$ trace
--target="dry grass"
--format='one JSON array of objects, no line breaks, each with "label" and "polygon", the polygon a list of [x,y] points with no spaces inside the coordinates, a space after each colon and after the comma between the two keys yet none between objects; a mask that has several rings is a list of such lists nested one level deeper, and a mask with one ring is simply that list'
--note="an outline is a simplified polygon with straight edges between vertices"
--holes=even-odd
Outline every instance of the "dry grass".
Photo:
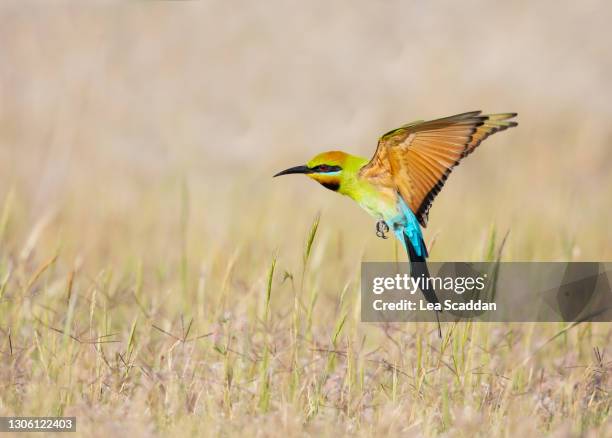
[{"label": "dry grass", "polygon": [[610,435],[611,324],[580,324],[569,329],[563,324],[447,324],[441,341],[433,324],[366,325],[359,322],[359,272],[361,260],[395,260],[395,244],[375,238],[372,220],[346,200],[299,179],[271,180],[273,172],[302,162],[316,151],[339,143],[356,153],[369,154],[377,134],[409,120],[480,108],[490,111],[518,111],[521,127],[492,138],[454,173],[433,207],[426,235],[433,260],[482,260],[491,249],[491,230],[510,231],[504,260],[612,260],[612,197],[610,105],[607,4],[542,5],[408,6],[406,2],[345,8],[321,2],[307,10],[253,5],[237,9],[223,2],[132,3],[115,7],[71,5],[30,10],[17,3],[1,6],[0,46],[7,62],[0,73],[0,415],[77,415],[79,436],[260,435],[453,436]]},{"label": "dry grass", "polygon": [[[184,252],[173,261],[160,261],[164,255],[149,254],[153,264],[142,257],[123,260],[111,258],[95,269],[64,257],[62,237],[53,252],[39,252],[35,232],[29,236],[30,248],[5,246],[0,259],[2,334],[2,410],[3,414],[77,415],[79,432],[88,435],[105,435],[113,431],[149,435],[240,433],[268,435],[309,434],[420,434],[428,436],[445,432],[462,436],[553,432],[563,435],[590,432],[600,436],[609,432],[611,362],[604,354],[612,335],[610,324],[579,324],[551,341],[563,324],[473,324],[445,325],[443,341],[438,339],[433,324],[380,325],[359,323],[359,258],[343,250],[340,242],[302,227],[296,243],[303,242],[304,254],[257,254],[258,239],[255,235],[230,252],[225,244],[207,243],[214,248],[198,259]],[[11,231],[16,220],[5,211]]]}]

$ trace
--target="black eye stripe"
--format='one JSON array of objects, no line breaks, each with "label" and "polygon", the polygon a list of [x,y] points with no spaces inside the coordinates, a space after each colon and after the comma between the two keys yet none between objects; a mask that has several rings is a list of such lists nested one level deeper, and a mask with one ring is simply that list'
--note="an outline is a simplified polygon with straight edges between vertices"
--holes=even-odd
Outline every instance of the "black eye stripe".
[{"label": "black eye stripe", "polygon": [[322,164],[314,167],[311,170],[314,172],[324,173],[328,173],[340,171],[342,170],[341,166],[331,165]]}]

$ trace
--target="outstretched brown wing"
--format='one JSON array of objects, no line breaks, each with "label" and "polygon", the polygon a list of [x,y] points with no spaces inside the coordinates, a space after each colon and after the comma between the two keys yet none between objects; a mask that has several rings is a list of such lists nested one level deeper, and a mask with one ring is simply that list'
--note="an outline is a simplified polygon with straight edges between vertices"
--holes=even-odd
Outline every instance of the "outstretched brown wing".
[{"label": "outstretched brown wing", "polygon": [[480,110],[434,120],[415,122],[386,133],[380,138],[376,152],[370,162],[361,169],[361,176],[384,185],[394,185],[404,200],[417,217],[422,226],[426,226],[429,209],[435,196],[439,193],[452,169],[461,159],[469,154],[486,138],[494,133],[517,125],[511,118],[516,117],[515,113],[481,115]]}]

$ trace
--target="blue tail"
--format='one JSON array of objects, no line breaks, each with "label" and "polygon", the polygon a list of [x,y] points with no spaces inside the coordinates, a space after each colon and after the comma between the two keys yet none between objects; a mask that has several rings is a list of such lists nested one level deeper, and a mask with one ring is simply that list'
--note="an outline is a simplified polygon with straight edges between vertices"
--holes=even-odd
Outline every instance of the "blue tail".
[{"label": "blue tail", "polygon": [[[409,257],[412,277],[427,279],[430,277],[426,262],[428,255],[420,226],[416,217],[400,196],[399,198],[399,205],[402,213],[398,221],[394,221],[393,228],[394,232],[399,241],[403,243]],[[421,289],[428,302],[433,303],[440,303],[433,287],[425,280]]]}]

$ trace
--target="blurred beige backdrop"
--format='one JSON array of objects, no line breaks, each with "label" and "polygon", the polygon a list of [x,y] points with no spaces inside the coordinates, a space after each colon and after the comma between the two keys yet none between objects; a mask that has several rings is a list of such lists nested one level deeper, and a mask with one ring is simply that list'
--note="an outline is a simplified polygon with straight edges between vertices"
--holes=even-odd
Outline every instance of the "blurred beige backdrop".
[{"label": "blurred beige backdrop", "polygon": [[313,215],[322,210],[323,236],[340,232],[367,260],[392,258],[391,244],[375,239],[373,221],[346,201],[302,178],[270,179],[275,171],[302,163],[319,151],[339,148],[367,156],[373,152],[378,135],[407,121],[473,110],[519,112],[520,127],[491,138],[453,174],[432,208],[427,240],[437,237],[432,259],[478,259],[492,225],[501,233],[511,230],[507,256],[512,259],[612,259],[612,177],[609,170],[612,159],[612,57],[609,52],[611,4],[603,1],[429,2],[388,1],[230,2],[216,1],[144,2],[114,3],[63,2],[58,4],[5,2],[0,7],[0,201],[12,193],[17,214],[11,238],[24,241],[38,223],[53,226],[42,238],[50,246],[65,245],[65,250],[84,255],[95,248],[98,258],[112,253],[116,238],[134,254],[172,252],[181,221],[180,209],[189,209],[190,249],[203,252],[214,235],[219,246],[239,247],[237,233],[258,235],[261,254],[295,245],[298,251]]}]

